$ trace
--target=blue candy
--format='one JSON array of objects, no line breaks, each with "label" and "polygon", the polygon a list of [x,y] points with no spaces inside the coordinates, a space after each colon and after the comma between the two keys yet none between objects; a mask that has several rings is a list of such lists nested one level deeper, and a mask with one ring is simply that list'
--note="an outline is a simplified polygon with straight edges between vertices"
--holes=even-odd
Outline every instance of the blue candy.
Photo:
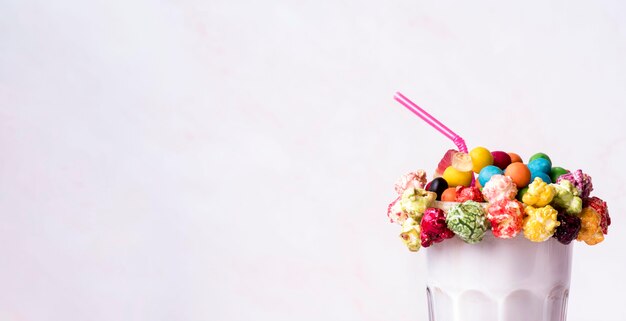
[{"label": "blue candy", "polygon": [[490,180],[493,175],[497,175],[498,174],[502,175],[503,171],[499,168],[496,166],[492,165],[488,165],[482,169],[481,170],[479,174],[478,179],[482,187],[483,186],[484,187],[486,183]]},{"label": "blue candy", "polygon": [[532,173],[540,173],[538,172],[544,173],[549,175],[551,171],[551,165],[552,167],[551,161],[548,160],[544,158],[538,158],[528,163],[528,168],[531,172]]},{"label": "blue candy", "polygon": [[550,176],[548,174],[541,172],[532,172],[531,170],[531,177],[530,182],[532,183],[536,177],[537,177],[541,178],[544,182],[549,184],[552,183]]}]

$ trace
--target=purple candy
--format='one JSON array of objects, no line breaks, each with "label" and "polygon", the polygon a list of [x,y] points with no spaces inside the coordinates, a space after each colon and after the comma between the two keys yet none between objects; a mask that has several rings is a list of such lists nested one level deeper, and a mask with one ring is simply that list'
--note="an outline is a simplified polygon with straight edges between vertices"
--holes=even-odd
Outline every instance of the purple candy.
[{"label": "purple candy", "polygon": [[560,224],[556,229],[553,237],[557,239],[560,243],[565,244],[570,244],[572,240],[576,239],[577,236],[581,228],[581,220],[578,216],[566,214],[561,212],[557,215],[557,219]]},{"label": "purple candy", "polygon": [[557,183],[559,183],[563,180],[568,180],[577,188],[580,193],[580,197],[584,200],[588,198],[593,188],[592,180],[590,176],[582,172],[579,168],[578,170],[568,173],[562,175],[557,179]]}]

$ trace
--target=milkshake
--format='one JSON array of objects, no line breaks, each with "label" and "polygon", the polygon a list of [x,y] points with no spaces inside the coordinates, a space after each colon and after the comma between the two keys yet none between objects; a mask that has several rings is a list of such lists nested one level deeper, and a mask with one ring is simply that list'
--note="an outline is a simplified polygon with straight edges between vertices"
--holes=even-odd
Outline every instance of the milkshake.
[{"label": "milkshake", "polygon": [[432,179],[428,179],[425,171],[421,170],[406,174],[397,181],[395,188],[398,195],[388,207],[387,214],[391,222],[401,225],[400,238],[410,251],[416,252],[425,247],[427,274],[426,286],[430,321],[515,321],[519,320],[548,321],[565,321],[570,281],[573,243],[574,239],[592,246],[603,241],[611,222],[606,203],[599,198],[591,195],[593,188],[591,177],[581,170],[570,171],[552,164],[552,160],[544,153],[534,154],[525,164],[519,154],[500,151],[490,151],[483,147],[476,147],[468,153],[449,149],[441,160]]}]

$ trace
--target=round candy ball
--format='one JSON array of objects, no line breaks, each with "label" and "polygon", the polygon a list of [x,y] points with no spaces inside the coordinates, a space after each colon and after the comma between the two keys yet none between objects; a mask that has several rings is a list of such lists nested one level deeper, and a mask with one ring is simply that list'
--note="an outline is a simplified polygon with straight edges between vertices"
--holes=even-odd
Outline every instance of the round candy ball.
[{"label": "round candy ball", "polygon": [[480,171],[479,176],[479,181],[481,186],[485,186],[486,183],[490,180],[493,175],[499,174],[503,174],[503,172],[499,167],[492,165],[490,165],[485,167]]},{"label": "round candy ball", "polygon": [[523,197],[526,192],[527,192],[529,188],[528,187],[524,187],[524,188],[518,190],[518,192],[516,198],[518,201],[522,202]]},{"label": "round candy ball", "polygon": [[486,166],[492,165],[494,160],[491,152],[484,147],[476,147],[469,152],[469,154],[472,160],[473,168],[473,172],[478,173]]},{"label": "round candy ball", "polygon": [[448,188],[448,184],[446,180],[442,177],[437,177],[430,182],[427,187],[427,190],[433,192],[437,194],[437,196],[436,200],[441,200],[442,195],[444,191]]},{"label": "round candy ball", "polygon": [[512,162],[510,155],[508,153],[501,151],[494,151],[491,153],[493,157],[493,165],[494,165],[503,170]]},{"label": "round candy ball", "polygon": [[449,166],[444,172],[442,176],[447,182],[449,187],[462,186],[469,186],[471,182],[473,175],[471,171],[465,172],[460,171],[451,166]]},{"label": "round candy ball", "polygon": [[523,163],[523,161],[520,155],[512,152],[508,152],[508,153],[511,158],[511,162],[514,163],[518,162]]},{"label": "round candy ball", "polygon": [[534,160],[540,158],[546,159],[547,160],[551,162],[551,158],[550,160],[549,156],[544,153],[537,153],[533,155],[532,155],[529,160],[529,163]]},{"label": "round candy ball", "polygon": [[551,170],[551,163],[550,161],[543,158],[538,158],[529,162],[528,167],[531,172],[541,172],[546,174],[550,174]]},{"label": "round candy ball", "polygon": [[456,187],[449,187],[442,193],[441,197],[441,201],[454,202],[456,198]]},{"label": "round candy ball", "polygon": [[518,189],[525,187],[530,183],[531,173],[527,166],[520,162],[516,162],[510,164],[506,169],[504,173],[507,176],[511,178],[516,185]]},{"label": "round candy ball", "polygon": [[531,175],[530,182],[533,182],[536,177],[537,177],[541,178],[544,182],[549,184],[552,183],[550,176],[549,177],[546,173],[540,172],[533,172],[531,169]]},{"label": "round candy ball", "polygon": [[552,167],[550,173],[550,177],[552,181],[552,182],[556,182],[559,176],[569,173],[569,171],[561,167]]}]

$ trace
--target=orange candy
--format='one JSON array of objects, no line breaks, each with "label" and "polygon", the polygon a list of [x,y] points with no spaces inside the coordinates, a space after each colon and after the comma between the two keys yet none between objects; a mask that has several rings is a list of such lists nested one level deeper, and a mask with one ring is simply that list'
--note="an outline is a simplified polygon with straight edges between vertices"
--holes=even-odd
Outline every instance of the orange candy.
[{"label": "orange candy", "polygon": [[530,182],[531,175],[530,171],[526,165],[520,162],[514,162],[509,165],[505,170],[504,175],[510,177],[516,185],[518,189],[526,187]]},{"label": "orange candy", "polygon": [[447,189],[442,193],[441,200],[444,201],[454,202],[456,198],[456,189],[455,187],[451,187]]},{"label": "orange candy", "polygon": [[520,155],[517,154],[512,152],[508,152],[507,154],[511,157],[511,162],[513,163],[520,162],[518,163],[523,163],[523,161]]}]

